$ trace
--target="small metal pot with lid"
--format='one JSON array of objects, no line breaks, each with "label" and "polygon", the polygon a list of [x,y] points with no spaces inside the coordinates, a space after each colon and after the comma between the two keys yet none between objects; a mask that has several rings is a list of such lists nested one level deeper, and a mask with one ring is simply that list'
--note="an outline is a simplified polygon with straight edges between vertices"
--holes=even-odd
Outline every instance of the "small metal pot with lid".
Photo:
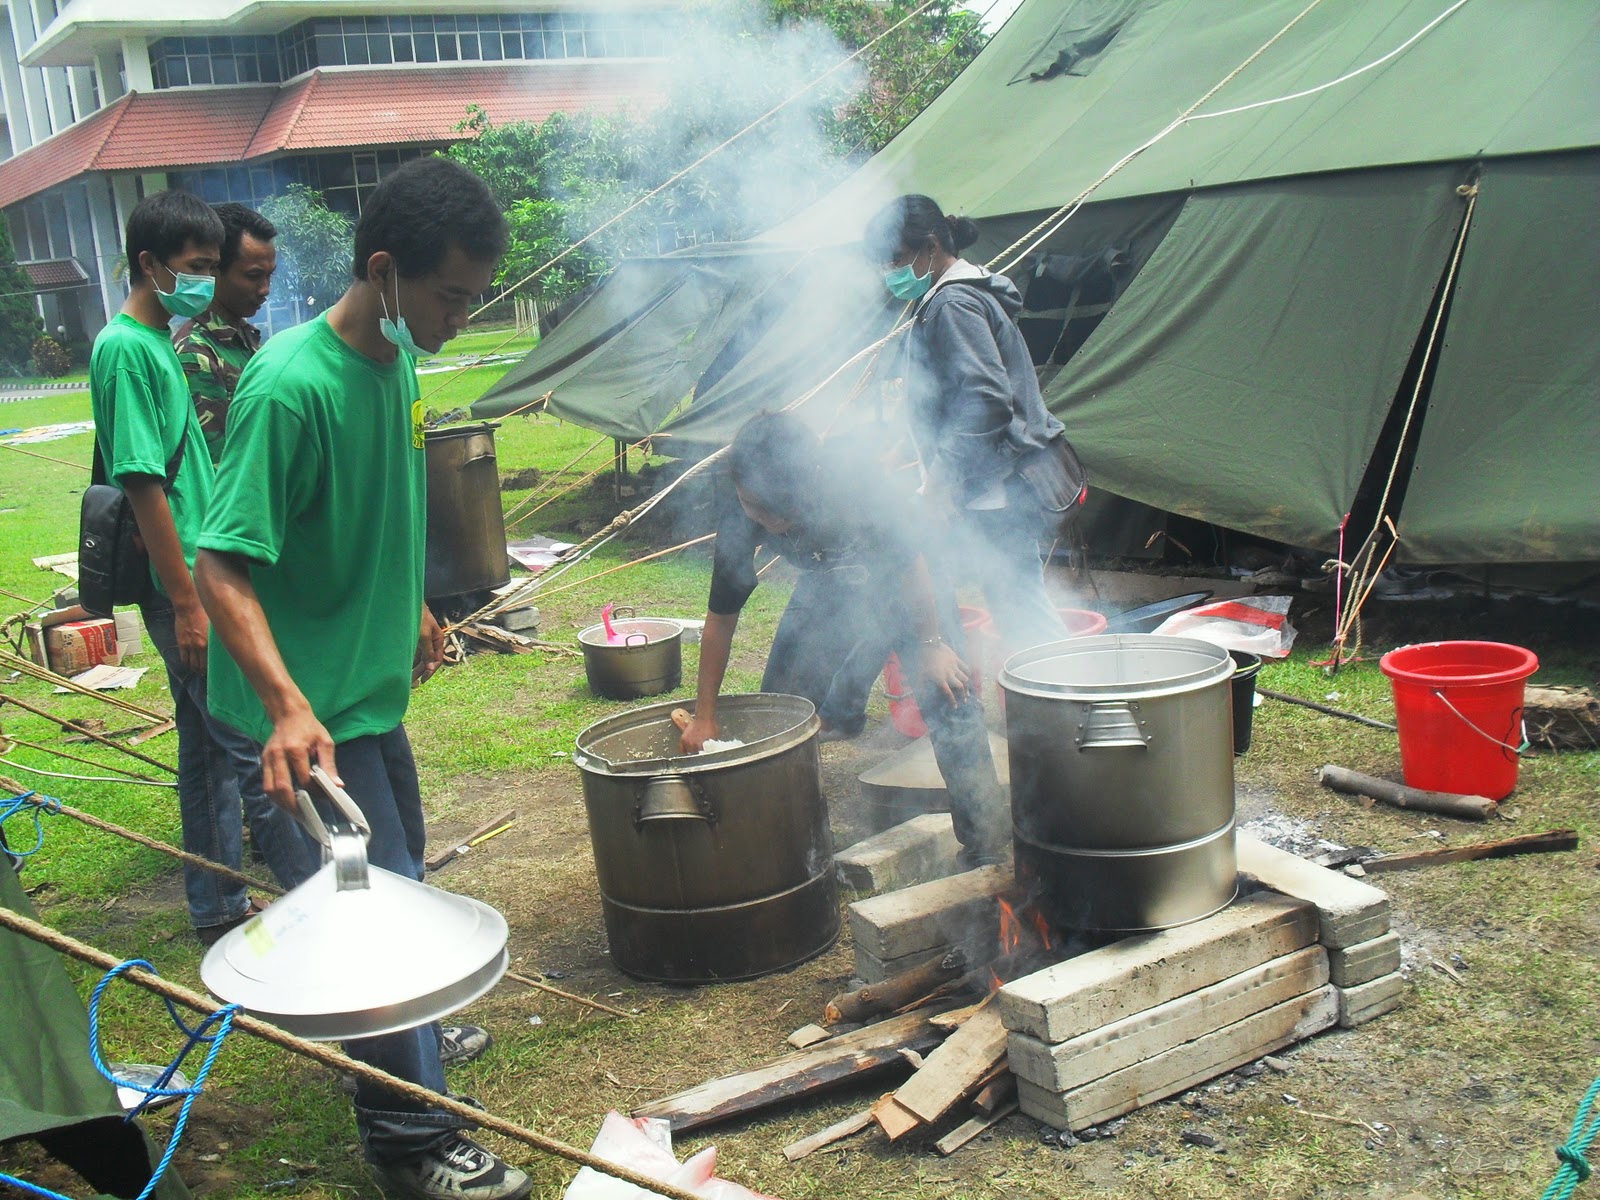
[{"label": "small metal pot with lid", "polygon": [[1227,651],[1204,641],[1159,635],[1102,635],[1038,646],[1009,658],[999,678],[1006,697],[1017,876],[1036,880],[1044,913],[1059,926],[1089,930],[1134,931],[1164,928],[1203,917],[1227,905],[1236,896],[1231,678],[1235,666]]},{"label": "small metal pot with lid", "polygon": [[302,825],[324,846],[325,863],[318,872],[249,921],[225,935],[204,955],[200,977],[210,992],[291,1033],[312,1040],[344,1040],[377,1036],[427,1023],[463,1007],[492,988],[507,970],[507,924],[499,912],[474,899],[442,891],[367,863],[368,824],[355,803],[317,767],[312,776],[349,823],[326,827],[306,792],[299,792]]},{"label": "small metal pot with lid", "polygon": [[632,608],[617,608],[614,613],[629,613],[628,619],[616,621],[610,632],[604,623],[591,626],[579,632],[588,685],[595,695],[611,699],[630,700],[663,693],[677,687],[682,679],[682,627],[677,621],[632,617]]},{"label": "small metal pot with lid", "polygon": [[602,905],[612,956],[621,969],[636,977],[675,984],[750,979],[796,965],[824,951],[838,936],[840,921],[827,808],[821,792],[815,709],[805,698],[771,694],[723,695],[717,710],[723,738],[742,745],[697,755],[681,755],[672,702],[649,705],[596,722],[579,734],[574,761],[580,770]]}]

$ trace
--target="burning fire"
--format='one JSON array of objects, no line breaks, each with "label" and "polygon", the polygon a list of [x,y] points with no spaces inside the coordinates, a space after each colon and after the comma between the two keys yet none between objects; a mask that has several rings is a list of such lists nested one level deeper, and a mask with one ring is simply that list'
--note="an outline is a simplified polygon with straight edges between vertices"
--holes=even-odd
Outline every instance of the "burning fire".
[{"label": "burning fire", "polygon": [[1014,904],[1005,897],[996,897],[999,913],[998,956],[988,971],[991,992],[999,989],[1024,966],[1044,957],[1056,949],[1057,939],[1048,921],[1029,897],[1021,898]]},{"label": "burning fire", "polygon": [[1011,904],[1003,897],[999,897],[998,902],[1000,911],[999,934],[999,947],[1001,955],[1010,955],[1021,945],[1023,926]]}]

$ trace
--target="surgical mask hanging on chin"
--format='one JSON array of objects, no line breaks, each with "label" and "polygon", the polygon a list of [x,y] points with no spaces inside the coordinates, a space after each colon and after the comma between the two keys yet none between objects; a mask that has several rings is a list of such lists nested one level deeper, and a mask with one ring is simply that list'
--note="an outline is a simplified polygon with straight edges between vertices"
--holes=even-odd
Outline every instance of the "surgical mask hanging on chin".
[{"label": "surgical mask hanging on chin", "polygon": [[895,299],[908,302],[918,300],[928,292],[932,283],[932,265],[930,261],[928,273],[919,276],[914,271],[914,258],[912,263],[890,269],[884,273],[884,283]]},{"label": "surgical mask hanging on chin", "polygon": [[162,306],[171,314],[187,318],[198,317],[209,308],[214,298],[215,286],[215,276],[171,271],[174,277],[173,290],[169,292],[161,289],[152,276],[152,281]]},{"label": "surgical mask hanging on chin", "polygon": [[395,319],[391,320],[388,313],[386,298],[380,285],[380,303],[383,307],[384,315],[380,318],[379,327],[381,336],[387,341],[414,358],[421,358],[425,353],[413,339],[404,316],[400,312],[398,292],[398,273],[395,277],[396,300]]}]

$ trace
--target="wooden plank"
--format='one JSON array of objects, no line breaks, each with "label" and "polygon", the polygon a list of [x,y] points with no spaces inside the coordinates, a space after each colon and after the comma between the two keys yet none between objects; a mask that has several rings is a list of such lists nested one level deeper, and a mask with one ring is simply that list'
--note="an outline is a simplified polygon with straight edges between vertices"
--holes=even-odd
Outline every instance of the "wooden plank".
[{"label": "wooden plank", "polygon": [[998,918],[994,901],[1013,882],[1010,870],[994,865],[854,902],[848,907],[855,946],[883,962],[934,948],[966,941],[977,932],[996,931],[987,940],[991,945],[997,940]]},{"label": "wooden plank", "polygon": [[972,1109],[976,1115],[984,1117],[992,1116],[1008,1103],[1014,1101],[1016,1093],[1016,1076],[1008,1069],[1008,1065],[1004,1060],[998,1070],[998,1074],[985,1083],[972,1098]]},{"label": "wooden plank", "polygon": [[991,1113],[974,1117],[937,1141],[935,1145],[940,1154],[947,1157],[1017,1111],[1019,1103],[1013,1098]]},{"label": "wooden plank", "polygon": [[999,991],[999,1003],[1007,1028],[1047,1043],[1058,1043],[1210,985],[1313,944],[1317,940],[1318,916],[1313,906],[1266,890],[1245,897],[1211,917],[1166,931],[1127,938],[1011,982]]},{"label": "wooden plank", "polygon": [[475,839],[516,819],[516,810],[512,809],[505,812],[481,825],[451,844],[425,859],[425,868],[429,871],[437,870],[458,856],[466,845]]},{"label": "wooden plank", "polygon": [[1543,853],[1575,850],[1580,842],[1576,832],[1570,829],[1561,829],[1458,847],[1385,856],[1365,861],[1362,865],[1368,874],[1407,870],[1441,864]]},{"label": "wooden plank", "polygon": [[1394,973],[1354,987],[1339,989],[1339,1023],[1342,1028],[1353,1028],[1396,1009],[1402,1001],[1405,985],[1403,975]]},{"label": "wooden plank", "polygon": [[632,1115],[668,1119],[674,1133],[696,1129],[820,1091],[843,1082],[861,1080],[905,1064],[900,1049],[929,1050],[946,1036],[930,1019],[937,1010],[923,1009],[831,1038],[815,1047],[784,1056],[749,1070],[722,1077],[633,1109]]},{"label": "wooden plank", "polygon": [[808,1024],[797,1029],[788,1036],[787,1042],[797,1049],[804,1049],[832,1037],[833,1033],[829,1030],[815,1024]]},{"label": "wooden plank", "polygon": [[870,1111],[872,1117],[891,1141],[897,1140],[905,1135],[922,1126],[923,1122],[896,1100],[892,1093],[882,1097],[875,1103]]},{"label": "wooden plank", "polygon": [[1329,982],[1328,953],[1320,946],[1309,946],[1191,993],[1053,1045],[1024,1034],[1012,1033],[1009,1043],[1009,1060],[1014,1074],[1048,1090],[1064,1093],[1321,987]]},{"label": "wooden plank", "polygon": [[1246,834],[1239,834],[1235,842],[1239,872],[1278,892],[1316,905],[1320,924],[1318,940],[1330,949],[1344,949],[1375,938],[1390,930],[1390,904],[1387,895],[1379,889],[1276,848]]},{"label": "wooden plank", "polygon": [[1019,1104],[1024,1114],[1059,1128],[1076,1130],[1098,1124],[1173,1095],[1324,1030],[1336,1022],[1339,1011],[1338,990],[1329,985],[1254,1015],[1064,1094],[1045,1089],[1025,1079],[1018,1079]]},{"label": "wooden plank", "polygon": [[1329,981],[1342,988],[1349,988],[1370,982],[1382,976],[1399,971],[1402,959],[1400,937],[1392,932],[1348,948],[1329,952]]},{"label": "wooden plank", "polygon": [[898,1102],[926,1123],[936,1122],[976,1089],[1006,1054],[1007,1034],[999,1009],[991,1004],[977,1012],[927,1057],[923,1066],[893,1094]]},{"label": "wooden plank", "polygon": [[852,1115],[818,1132],[801,1139],[785,1147],[783,1153],[788,1161],[794,1162],[804,1158],[818,1150],[834,1144],[863,1130],[873,1123],[873,1110],[866,1109]]}]

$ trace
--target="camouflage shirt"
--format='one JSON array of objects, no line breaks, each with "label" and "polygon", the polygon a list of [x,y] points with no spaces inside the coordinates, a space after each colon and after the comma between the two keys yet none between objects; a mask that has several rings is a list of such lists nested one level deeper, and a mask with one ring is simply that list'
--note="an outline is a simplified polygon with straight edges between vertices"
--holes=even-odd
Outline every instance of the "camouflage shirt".
[{"label": "camouflage shirt", "polygon": [[175,348],[188,381],[191,395],[213,464],[220,459],[226,430],[227,412],[239,377],[245,365],[261,344],[260,330],[248,322],[232,326],[212,309],[180,326],[173,336]]}]

